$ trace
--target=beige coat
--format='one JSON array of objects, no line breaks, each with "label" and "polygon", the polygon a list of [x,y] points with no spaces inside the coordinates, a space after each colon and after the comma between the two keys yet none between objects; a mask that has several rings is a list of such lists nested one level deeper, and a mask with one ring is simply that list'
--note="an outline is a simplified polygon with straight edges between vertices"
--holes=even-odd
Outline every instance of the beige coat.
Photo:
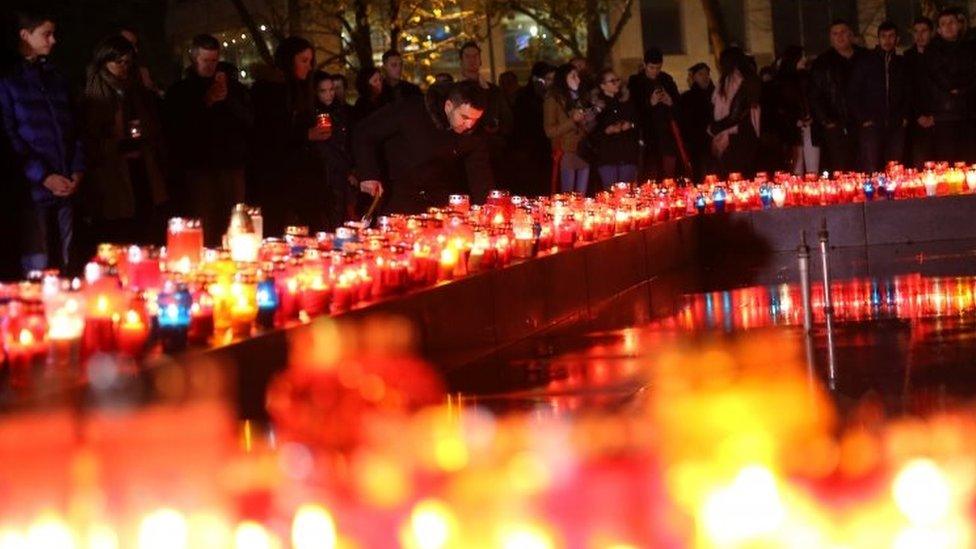
[{"label": "beige coat", "polygon": [[572,120],[561,101],[549,93],[544,100],[543,109],[544,130],[552,143],[553,150],[559,150],[570,153],[576,153],[579,142],[586,135],[586,131],[583,127]]}]

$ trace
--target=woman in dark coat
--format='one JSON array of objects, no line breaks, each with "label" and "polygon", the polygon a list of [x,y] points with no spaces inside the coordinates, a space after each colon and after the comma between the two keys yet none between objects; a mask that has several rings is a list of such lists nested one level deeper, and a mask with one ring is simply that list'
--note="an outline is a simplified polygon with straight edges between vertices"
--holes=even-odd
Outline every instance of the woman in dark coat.
[{"label": "woman in dark coat", "polygon": [[351,128],[352,120],[352,108],[338,98],[335,81],[330,74],[320,71],[315,76],[316,95],[314,109],[315,119],[308,122],[310,127],[322,126],[318,123],[320,117],[327,116],[329,122],[328,129],[317,133],[310,132],[309,148],[318,162],[321,173],[331,194],[330,226],[338,226],[353,218],[358,184],[352,174]]},{"label": "woman in dark coat", "polygon": [[371,114],[386,104],[388,97],[384,94],[383,77],[379,68],[372,66],[361,69],[357,74],[356,87],[359,96],[353,108],[355,118],[357,122],[366,118]]},{"label": "woman in dark coat", "polygon": [[255,83],[252,89],[252,102],[255,114],[253,159],[254,197],[264,209],[265,234],[280,235],[286,225],[303,225],[318,228],[328,225],[328,210],[329,194],[326,183],[319,175],[307,148],[308,140],[316,138],[317,130],[308,123],[313,117],[313,82],[314,50],[311,42],[299,37],[288,37],[280,43],[275,52],[276,71]]},{"label": "woman in dark coat", "polygon": [[789,150],[789,164],[793,173],[799,175],[818,172],[820,155],[820,136],[819,128],[812,117],[807,93],[809,78],[803,49],[799,46],[790,46],[783,52],[775,78],[775,119],[779,125],[778,132],[783,144]]},{"label": "woman in dark coat", "polygon": [[161,244],[164,231],[165,215],[162,206],[168,199],[163,166],[163,148],[155,95],[144,86],[132,63],[135,52],[131,43],[119,34],[103,40],[96,48],[94,57],[89,66],[83,104],[84,131],[83,137],[88,165],[87,180],[84,198],[86,212],[94,222],[93,234],[100,241]]},{"label": "woman in dark coat", "polygon": [[596,125],[589,137],[593,143],[596,155],[593,164],[596,166],[605,189],[618,182],[635,182],[637,175],[637,162],[639,154],[639,148],[637,128],[637,111],[630,99],[627,87],[623,85],[619,76],[611,69],[605,69],[598,74],[592,100],[593,106],[597,110]]},{"label": "woman in dark coat", "polygon": [[723,174],[734,172],[752,174],[755,170],[755,163],[759,148],[761,83],[752,63],[741,48],[731,47],[723,51],[720,58],[720,79],[713,96],[713,123],[709,125],[709,134],[712,138],[711,148],[716,167]]}]

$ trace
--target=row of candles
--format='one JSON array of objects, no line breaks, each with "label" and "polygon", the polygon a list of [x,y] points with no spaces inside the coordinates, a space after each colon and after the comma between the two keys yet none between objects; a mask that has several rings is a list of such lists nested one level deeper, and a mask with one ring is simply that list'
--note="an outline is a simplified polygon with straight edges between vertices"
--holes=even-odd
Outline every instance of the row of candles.
[{"label": "row of candles", "polygon": [[893,164],[882,174],[869,175],[850,173],[800,177],[779,173],[748,180],[732,173],[726,182],[709,175],[701,185],[678,186],[672,180],[635,186],[622,183],[589,199],[573,194],[529,199],[494,190],[484,205],[472,205],[465,195],[452,196],[448,205],[417,216],[392,215],[380,218],[376,229],[349,224],[331,233],[310,234],[305,227],[289,227],[284,238],[264,238],[261,210],[240,205],[233,210],[221,250],[205,250],[200,220],[177,218],[169,220],[166,248],[104,244],[86,270],[85,281],[62,281],[56,272],[39,273],[28,282],[0,287],[0,330],[6,362],[17,371],[32,371],[32,366],[50,359],[59,363],[101,352],[117,352],[137,358],[160,342],[165,352],[177,352],[189,344],[204,345],[249,336],[255,328],[268,329],[320,315],[341,313],[362,302],[396,295],[417,287],[428,286],[642,228],[686,215],[778,207],[817,205],[959,193],[976,189],[976,167],[929,163],[921,172]]}]

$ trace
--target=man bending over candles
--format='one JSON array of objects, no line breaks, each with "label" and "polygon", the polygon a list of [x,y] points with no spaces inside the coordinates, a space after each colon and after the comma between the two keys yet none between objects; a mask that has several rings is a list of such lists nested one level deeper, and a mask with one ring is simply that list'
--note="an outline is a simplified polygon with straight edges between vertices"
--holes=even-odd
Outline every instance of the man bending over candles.
[{"label": "man bending over candles", "polygon": [[[485,111],[487,100],[485,92],[476,82],[465,82],[431,86],[426,95],[405,98],[401,103],[387,105],[363,120],[354,132],[354,152],[361,190],[373,196],[387,195],[384,211],[399,213],[422,213],[429,207],[445,205],[450,194],[468,193],[474,202],[482,202],[493,185],[493,179],[485,136],[474,128]],[[388,173],[383,174],[380,167],[386,164]]]}]

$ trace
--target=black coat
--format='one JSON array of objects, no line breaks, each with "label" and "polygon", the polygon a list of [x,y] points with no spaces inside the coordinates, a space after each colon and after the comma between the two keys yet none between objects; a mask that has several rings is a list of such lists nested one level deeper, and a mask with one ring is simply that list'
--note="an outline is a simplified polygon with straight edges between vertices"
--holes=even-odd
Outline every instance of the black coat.
[{"label": "black coat", "polygon": [[886,54],[879,47],[858,57],[848,85],[848,103],[851,116],[855,123],[862,125],[869,122],[879,127],[894,128],[904,127],[909,111],[910,92],[909,87],[909,69],[903,57],[894,52]]},{"label": "black coat", "polygon": [[[677,150],[672,129],[672,123],[679,103],[680,97],[675,81],[668,73],[662,71],[655,80],[650,80],[642,70],[629,78],[628,85],[631,96],[637,111],[640,131],[645,143],[659,154],[671,156],[675,155]],[[650,102],[653,91],[660,87],[670,96],[673,103],[672,107],[660,103],[653,107]]]},{"label": "black coat", "polygon": [[[442,87],[432,87],[425,96],[409,98],[398,104],[387,105],[363,121],[354,129],[353,147],[359,180],[384,180],[388,196],[386,211],[404,213],[420,213],[428,207],[444,205],[451,193],[468,192],[474,202],[483,202],[494,183],[485,136],[479,131],[460,135],[452,130],[444,111],[445,96]],[[383,176],[383,159],[388,169],[388,177]]]},{"label": "black coat", "polygon": [[925,54],[927,70],[925,76],[927,82],[926,91],[927,111],[934,116],[937,121],[956,121],[972,119],[974,114],[973,103],[976,97],[976,61],[972,43],[965,41],[948,42],[939,37],[933,40]]},{"label": "black coat", "polygon": [[712,121],[712,107],[711,98],[714,91],[714,84],[705,89],[693,84],[692,87],[681,95],[680,106],[680,125],[683,137],[689,151],[697,161],[702,155],[708,151],[710,139],[707,134],[707,127]]},{"label": "black coat", "polygon": [[388,81],[384,81],[380,102],[384,105],[391,102],[399,101],[406,98],[414,96],[424,95],[419,86],[410,82],[403,80],[399,80],[395,85],[391,85]]},{"label": "black coat", "polygon": [[[592,103],[599,109],[596,119],[596,125],[589,137],[595,141],[596,157],[594,164],[598,166],[622,164],[636,165],[638,161],[639,149],[637,125],[637,113],[633,104],[625,94],[618,98],[609,98],[601,93],[596,93]],[[609,126],[624,121],[629,122],[635,126],[630,130],[608,135],[605,130]]]},{"label": "black coat", "polygon": [[171,147],[171,155],[177,167],[181,169],[208,168],[243,168],[247,158],[247,138],[255,120],[248,91],[243,85],[229,77],[227,82],[228,90],[227,98],[208,107],[205,102],[206,94],[214,78],[203,78],[191,71],[186,77],[173,85],[167,93],[164,105],[165,131]]},{"label": "black coat", "polygon": [[930,108],[930,102],[928,98],[928,79],[925,55],[919,52],[915,45],[903,52],[908,77],[909,95],[909,101],[908,105],[910,122],[914,122],[919,117],[928,113]]},{"label": "black coat", "polygon": [[544,91],[538,91],[535,83],[531,82],[518,90],[514,104],[514,126],[513,145],[520,148],[529,148],[533,153],[543,155],[548,163],[551,152],[551,143],[545,132],[543,118]]},{"label": "black coat", "polygon": [[[809,83],[809,71],[781,70],[777,74],[774,81],[774,111],[768,114],[764,113],[764,118],[768,116],[777,126],[778,134],[784,145],[791,146],[801,146],[803,142],[802,134],[797,122],[812,117],[808,95]],[[813,145],[817,146],[821,144],[820,126],[815,121],[811,125],[811,134]]]},{"label": "black coat", "polygon": [[832,48],[821,54],[813,63],[811,68],[810,89],[808,95],[813,118],[822,125],[834,124],[847,128],[853,128],[855,125],[848,108],[847,92],[854,65],[858,57],[866,53],[864,48],[855,45],[853,55],[847,59]]},{"label": "black coat", "polygon": [[352,132],[353,116],[351,107],[337,100],[328,106],[317,104],[315,112],[316,119],[310,121],[309,128],[313,124],[317,123],[317,115],[325,113],[330,115],[332,122],[332,135],[329,139],[324,141],[310,142],[310,146],[318,158],[324,163],[330,176],[339,177],[344,181],[351,172],[353,164],[352,155]]}]

